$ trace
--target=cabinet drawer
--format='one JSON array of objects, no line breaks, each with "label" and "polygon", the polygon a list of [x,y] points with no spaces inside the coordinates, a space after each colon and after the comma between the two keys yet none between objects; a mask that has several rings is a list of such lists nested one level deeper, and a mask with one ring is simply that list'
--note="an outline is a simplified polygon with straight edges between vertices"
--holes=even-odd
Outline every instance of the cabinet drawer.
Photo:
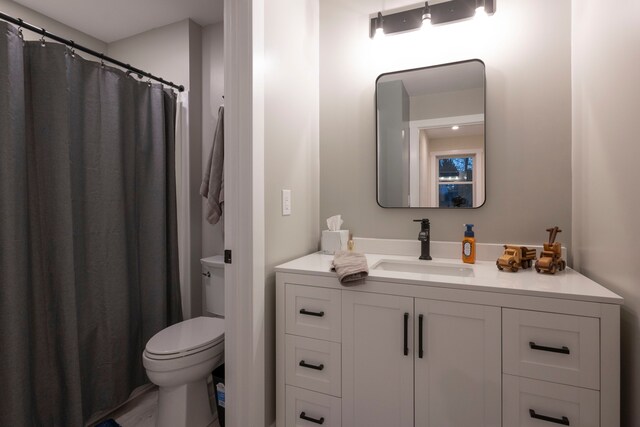
[{"label": "cabinet drawer", "polygon": [[285,408],[286,416],[286,427],[305,427],[322,425],[324,427],[341,427],[341,399],[323,394],[291,386],[286,386],[286,404]]},{"label": "cabinet drawer", "polygon": [[290,284],[285,285],[285,307],[286,313],[285,317],[286,333],[337,342],[341,342],[341,290],[321,288]]},{"label": "cabinet drawer", "polygon": [[341,345],[337,343],[290,335],[286,335],[285,367],[286,384],[292,385],[319,392],[341,397]]},{"label": "cabinet drawer", "polygon": [[507,375],[503,375],[503,425],[510,427],[534,427],[570,425],[572,427],[600,427],[599,400],[599,392],[592,390]]},{"label": "cabinet drawer", "polygon": [[599,390],[600,385],[600,353],[599,320],[595,318],[511,309],[503,309],[503,372],[509,374]]}]

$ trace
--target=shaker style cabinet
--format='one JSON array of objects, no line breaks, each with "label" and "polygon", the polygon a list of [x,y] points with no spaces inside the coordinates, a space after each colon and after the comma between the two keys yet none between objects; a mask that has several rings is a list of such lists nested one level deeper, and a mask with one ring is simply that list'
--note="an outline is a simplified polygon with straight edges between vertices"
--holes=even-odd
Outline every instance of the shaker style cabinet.
[{"label": "shaker style cabinet", "polygon": [[[335,427],[538,427],[562,425],[576,427],[619,427],[619,298],[573,271],[564,276],[571,286],[582,286],[583,291],[574,295],[544,295],[480,290],[476,287],[448,288],[440,284],[370,276],[364,283],[351,287],[342,287],[333,274],[290,269],[276,271],[276,426],[281,427],[331,426]],[[519,273],[518,280],[537,280],[547,290],[552,279]]]},{"label": "shaker style cabinet", "polygon": [[343,392],[342,401],[343,426],[361,427],[379,425],[383,426],[414,427],[414,372],[413,319],[414,303],[413,298],[388,295],[343,291],[342,300],[342,357],[343,363],[342,388]]},{"label": "shaker style cabinet", "polygon": [[501,422],[501,361],[500,308],[361,292],[342,291],[342,325],[343,389],[342,402],[343,424],[356,427],[381,426],[413,426],[430,427],[453,426],[499,427]]},{"label": "shaker style cabinet", "polygon": [[415,426],[424,427],[458,426],[497,427],[501,425],[501,329],[500,308],[488,306],[431,300],[415,298],[415,331]]}]

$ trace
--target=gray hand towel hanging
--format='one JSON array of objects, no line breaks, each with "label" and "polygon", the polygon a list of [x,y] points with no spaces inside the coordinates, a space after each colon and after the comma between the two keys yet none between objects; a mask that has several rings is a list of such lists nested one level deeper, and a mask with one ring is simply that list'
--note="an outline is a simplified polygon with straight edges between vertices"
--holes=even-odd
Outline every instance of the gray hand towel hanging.
[{"label": "gray hand towel hanging", "polygon": [[224,163],[224,106],[220,106],[218,112],[218,120],[214,136],[213,144],[211,149],[207,166],[204,172],[203,180],[200,189],[200,194],[207,199],[207,204],[206,219],[211,224],[216,224],[220,219],[223,213],[224,195],[224,175],[223,171]]}]

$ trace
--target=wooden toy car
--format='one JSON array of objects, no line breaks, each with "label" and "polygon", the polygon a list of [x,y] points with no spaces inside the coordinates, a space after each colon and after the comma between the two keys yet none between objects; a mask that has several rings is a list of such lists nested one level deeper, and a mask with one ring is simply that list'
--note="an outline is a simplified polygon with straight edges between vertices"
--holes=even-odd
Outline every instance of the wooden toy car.
[{"label": "wooden toy car", "polygon": [[503,255],[498,258],[496,262],[496,265],[499,270],[505,270],[515,272],[517,272],[520,268],[525,269],[531,268],[533,262],[536,258],[536,249],[530,249],[524,246],[504,245],[505,249]]},{"label": "wooden toy car", "polygon": [[562,259],[562,251],[560,242],[555,242],[555,239],[558,233],[562,231],[556,226],[547,230],[549,233],[549,243],[544,243],[544,247],[539,259],[535,262],[535,268],[538,273],[543,273],[554,274],[558,271],[563,271],[566,267],[566,261]]}]

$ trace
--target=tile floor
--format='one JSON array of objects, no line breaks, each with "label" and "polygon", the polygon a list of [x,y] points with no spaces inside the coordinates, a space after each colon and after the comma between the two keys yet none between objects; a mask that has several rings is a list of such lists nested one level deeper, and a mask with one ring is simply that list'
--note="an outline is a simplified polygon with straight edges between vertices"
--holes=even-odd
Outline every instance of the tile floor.
[{"label": "tile floor", "polygon": [[[155,386],[121,407],[109,417],[116,419],[114,420],[123,427],[155,427],[155,420],[158,392]],[[220,427],[217,418],[210,427]]]}]

